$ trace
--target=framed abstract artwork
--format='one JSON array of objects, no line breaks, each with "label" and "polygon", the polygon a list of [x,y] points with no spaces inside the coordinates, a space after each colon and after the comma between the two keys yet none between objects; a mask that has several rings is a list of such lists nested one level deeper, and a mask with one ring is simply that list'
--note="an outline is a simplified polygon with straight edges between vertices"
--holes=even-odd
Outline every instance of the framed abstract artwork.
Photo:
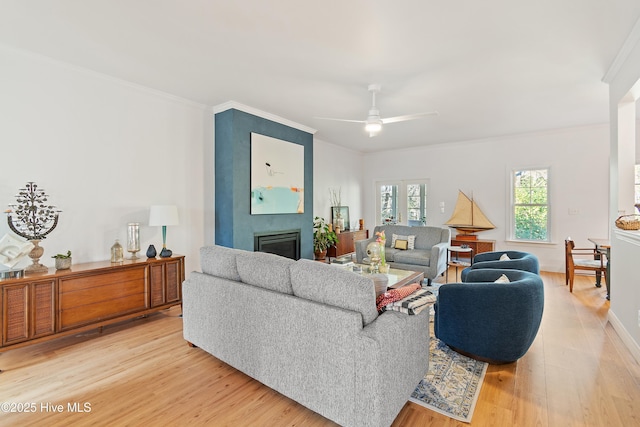
[{"label": "framed abstract artwork", "polygon": [[251,133],[251,215],[266,214],[304,213],[304,146],[294,143],[270,137],[256,133]]}]

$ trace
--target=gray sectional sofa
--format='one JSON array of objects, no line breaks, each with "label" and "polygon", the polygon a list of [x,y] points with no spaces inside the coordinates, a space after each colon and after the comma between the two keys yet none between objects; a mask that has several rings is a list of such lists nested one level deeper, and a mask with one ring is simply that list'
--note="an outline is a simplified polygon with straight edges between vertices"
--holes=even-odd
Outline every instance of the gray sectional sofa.
[{"label": "gray sectional sofa", "polygon": [[201,248],[202,273],[193,271],[183,285],[183,307],[184,339],[275,390],[343,426],[387,426],[392,423],[428,369],[429,341],[429,319],[427,309],[418,315],[408,315],[391,311],[378,315],[375,305],[375,289],[371,279],[324,263],[303,259],[296,261],[265,253],[244,251],[217,246]]},{"label": "gray sectional sofa", "polygon": [[[386,261],[392,268],[415,271],[423,271],[429,284],[439,275],[445,272],[447,267],[447,249],[450,245],[451,239],[451,229],[429,226],[418,226],[414,227],[398,225],[375,226],[373,233],[369,239],[356,241],[356,259],[359,264],[367,257],[366,250],[368,244],[376,240],[376,232],[385,231],[386,243],[385,247]],[[415,236],[415,244],[414,249],[403,250],[392,248],[392,238],[393,234],[400,236]]]}]

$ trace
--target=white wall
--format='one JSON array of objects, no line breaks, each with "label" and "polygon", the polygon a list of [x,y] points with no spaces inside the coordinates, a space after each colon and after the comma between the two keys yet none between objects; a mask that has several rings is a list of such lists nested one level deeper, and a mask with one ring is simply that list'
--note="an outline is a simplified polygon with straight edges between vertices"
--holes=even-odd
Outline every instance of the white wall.
[{"label": "white wall", "polygon": [[[351,228],[357,228],[359,218],[364,218],[366,210],[363,206],[363,190],[362,186],[363,158],[362,153],[320,140],[314,138],[314,216],[324,217],[328,224],[331,220],[331,201],[329,189],[341,189],[342,204],[349,207]],[[371,228],[365,222],[365,228]]]},{"label": "white wall", "polygon": [[[49,267],[54,265],[52,255],[72,250],[75,263],[109,259],[109,250],[116,238],[126,244],[127,222],[141,222],[141,251],[143,256],[149,243],[162,248],[161,227],[147,227],[149,205],[154,204],[177,204],[181,225],[167,228],[167,246],[175,252],[186,255],[187,272],[199,268],[198,250],[203,241],[203,140],[207,121],[203,106],[42,57],[0,47],[0,94],[0,118],[0,144],[2,156],[0,199],[2,210],[15,201],[15,193],[29,181],[34,181],[50,195],[50,202],[62,210],[58,227],[42,242],[45,252],[41,262]],[[0,223],[0,237],[9,231],[4,217]]]},{"label": "white wall", "polygon": [[[637,263],[640,256],[640,232],[622,233],[614,228],[611,243],[611,302],[609,316],[610,322],[640,363],[640,292]],[[618,152],[626,152],[628,143],[620,138],[624,134],[624,129],[619,129],[619,108],[622,103],[640,99],[640,44],[638,40],[640,33],[640,22],[639,20],[624,46],[620,49],[620,55],[613,64],[609,73],[609,90],[611,133],[611,152],[617,156],[612,159],[610,173],[612,185],[610,204],[611,216],[615,215],[619,207],[630,204],[631,200],[619,200],[619,196],[626,193],[625,188],[620,192],[620,187],[632,188],[632,182],[619,180],[625,174],[623,169],[632,166],[627,160],[617,157]]]},{"label": "white wall", "polygon": [[[608,238],[608,171],[609,141],[608,126],[591,126],[475,141],[365,154],[364,183],[365,218],[368,224],[374,224],[375,182],[382,180],[407,179],[428,179],[427,225],[441,226],[450,218],[459,189],[473,197],[490,220],[496,225],[496,229],[479,233],[479,238],[495,240],[497,250],[522,250],[534,253],[539,257],[542,270],[564,272],[564,239],[570,235],[580,247],[591,246],[587,237]],[[526,244],[507,241],[507,217],[509,202],[510,170],[528,167],[551,167],[550,182],[552,208],[551,219],[552,244]],[[439,204],[445,201],[445,214],[440,213]],[[577,209],[579,214],[569,216],[569,209]]]}]

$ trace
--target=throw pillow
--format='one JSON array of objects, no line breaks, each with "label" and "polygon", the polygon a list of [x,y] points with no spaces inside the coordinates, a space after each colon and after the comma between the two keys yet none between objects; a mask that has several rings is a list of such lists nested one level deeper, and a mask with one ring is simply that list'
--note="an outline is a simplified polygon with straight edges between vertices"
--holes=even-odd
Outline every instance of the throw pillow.
[{"label": "throw pillow", "polygon": [[416,236],[414,235],[407,236],[401,235],[392,234],[392,238],[391,247],[395,249],[395,244],[396,240],[400,239],[401,240],[407,240],[408,244],[408,249],[411,250],[415,249],[415,240]]},{"label": "throw pillow", "polygon": [[501,261],[510,260],[509,256],[505,253],[498,259]]},{"label": "throw pillow", "polygon": [[510,283],[510,281],[508,277],[504,274],[502,274],[496,281],[495,279],[495,283]]},{"label": "throw pillow", "polygon": [[403,250],[407,250],[408,248],[408,240],[397,239],[395,242],[394,248],[396,249]]}]

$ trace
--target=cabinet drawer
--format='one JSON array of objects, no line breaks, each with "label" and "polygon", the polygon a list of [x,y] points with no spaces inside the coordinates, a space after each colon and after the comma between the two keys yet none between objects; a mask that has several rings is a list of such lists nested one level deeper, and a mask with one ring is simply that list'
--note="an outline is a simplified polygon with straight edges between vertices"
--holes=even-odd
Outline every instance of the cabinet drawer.
[{"label": "cabinet drawer", "polygon": [[109,273],[98,276],[92,276],[64,279],[60,279],[59,302],[60,330],[71,328],[115,317],[139,310],[147,308],[147,269],[145,265],[138,268],[130,268],[126,270]]}]

